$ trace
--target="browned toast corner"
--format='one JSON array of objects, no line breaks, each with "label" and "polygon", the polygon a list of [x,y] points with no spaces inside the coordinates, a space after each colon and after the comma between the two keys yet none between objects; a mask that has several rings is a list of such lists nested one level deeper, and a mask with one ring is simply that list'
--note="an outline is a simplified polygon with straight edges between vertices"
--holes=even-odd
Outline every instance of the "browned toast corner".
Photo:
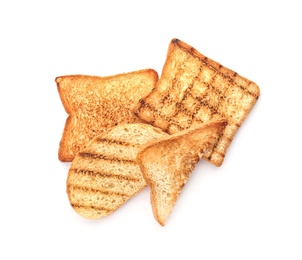
[{"label": "browned toast corner", "polygon": [[173,134],[191,127],[197,124],[205,123],[210,120],[222,118],[227,119],[228,123],[223,134],[208,157],[211,163],[217,166],[222,164],[228,148],[235,134],[255,104],[260,94],[259,87],[253,82],[241,76],[232,70],[227,68],[205,56],[189,45],[177,39],[173,39],[169,45],[167,56],[161,75],[155,88],[149,95],[139,101],[134,108],[133,112],[142,119],[147,122],[162,129],[170,134]]},{"label": "browned toast corner", "polygon": [[158,75],[156,71],[152,69],[146,69],[137,71],[126,73],[105,77],[82,75],[72,75],[60,76],[55,79],[60,97],[63,105],[68,115],[60,142],[58,156],[60,161],[67,162],[72,161],[74,157],[85,145],[90,140],[97,135],[101,133],[106,129],[120,124],[142,122],[142,120],[132,113],[133,105],[152,91],[158,79]]}]

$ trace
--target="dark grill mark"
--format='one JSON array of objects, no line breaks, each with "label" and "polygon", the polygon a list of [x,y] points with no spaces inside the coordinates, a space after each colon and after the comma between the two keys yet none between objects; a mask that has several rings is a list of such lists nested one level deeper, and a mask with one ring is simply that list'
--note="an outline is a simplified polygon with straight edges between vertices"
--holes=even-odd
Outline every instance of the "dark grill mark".
[{"label": "dark grill mark", "polygon": [[99,143],[103,143],[114,144],[130,147],[136,147],[140,145],[140,144],[129,143],[129,142],[117,140],[105,138],[100,138],[102,137],[98,138],[95,140]]},{"label": "dark grill mark", "polygon": [[98,159],[110,161],[121,162],[127,164],[136,164],[136,162],[134,160],[130,160],[119,158],[108,156],[104,156],[106,155],[92,153],[86,152],[81,152],[80,151],[79,156],[83,158],[94,159]]},{"label": "dark grill mark", "polygon": [[106,211],[104,212],[108,213],[112,212],[112,210],[105,207],[88,206],[87,205],[73,204],[72,204],[73,203],[69,204],[74,208],[76,208],[89,210],[93,209],[91,210],[102,211]]},{"label": "dark grill mark", "polygon": [[110,173],[94,171],[82,169],[72,168],[71,171],[77,174],[81,174],[85,175],[96,176],[108,178],[112,178],[114,179],[130,181],[135,182],[139,182],[140,180],[141,179],[134,178],[131,176],[122,175]]},{"label": "dark grill mark", "polygon": [[69,184],[68,189],[76,190],[80,190],[84,192],[99,193],[105,195],[111,196],[113,195],[125,197],[127,197],[130,195],[123,193],[114,191],[104,190],[96,189],[92,189],[92,188],[80,185],[73,185]]}]

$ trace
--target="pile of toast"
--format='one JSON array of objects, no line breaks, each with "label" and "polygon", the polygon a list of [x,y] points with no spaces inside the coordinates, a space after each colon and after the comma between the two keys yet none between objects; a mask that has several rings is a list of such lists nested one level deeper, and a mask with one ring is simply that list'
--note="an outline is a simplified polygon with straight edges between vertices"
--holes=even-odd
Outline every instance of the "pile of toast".
[{"label": "pile of toast", "polygon": [[59,147],[58,157],[61,162],[72,162],[67,176],[67,195],[72,208],[80,215],[89,219],[99,219],[114,212],[128,200],[148,186],[150,187],[152,209],[155,219],[164,226],[186,182],[200,159],[204,158],[216,166],[222,166],[227,150],[239,128],[255,104],[260,94],[259,87],[253,82],[203,55],[191,46],[177,39],[173,39],[169,45],[166,59],[160,78],[155,70],[147,69],[105,77],[82,75],[57,76],[56,81],[61,101],[68,115]]}]

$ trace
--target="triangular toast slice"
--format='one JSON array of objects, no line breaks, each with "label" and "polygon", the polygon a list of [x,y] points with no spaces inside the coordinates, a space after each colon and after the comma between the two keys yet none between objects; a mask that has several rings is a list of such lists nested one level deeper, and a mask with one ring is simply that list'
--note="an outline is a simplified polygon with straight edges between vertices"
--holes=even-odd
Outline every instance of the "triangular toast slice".
[{"label": "triangular toast slice", "polygon": [[107,128],[120,124],[142,122],[142,120],[133,114],[131,110],[136,103],[142,98],[149,94],[154,87],[158,79],[158,73],[151,69],[146,69],[112,76],[104,77],[84,75],[72,75],[60,76],[55,79],[60,97],[64,107],[69,116],[66,121],[65,126],[60,143],[58,155],[60,161],[65,162],[72,161],[74,157],[87,142],[99,134]]},{"label": "triangular toast slice", "polygon": [[200,158],[203,157],[207,158],[217,141],[221,136],[226,125],[226,121],[222,119],[217,121],[211,121],[202,125],[185,130],[173,135],[154,140],[141,147],[138,153],[137,160],[147,184],[150,186],[152,208],[155,219],[164,227],[166,220],[171,212],[185,184]]},{"label": "triangular toast slice", "polygon": [[169,135],[160,129],[147,124],[139,123],[134,124],[125,124],[116,126],[93,138],[75,157],[68,172],[67,183],[67,190],[68,198],[73,209],[81,216],[90,219],[99,219],[112,213],[124,204],[124,203],[147,186],[136,160],[137,152],[141,146],[149,141]]},{"label": "triangular toast slice", "polygon": [[165,63],[159,80],[154,90],[146,97],[140,100],[133,111],[134,113],[147,122],[159,127],[170,134],[173,134],[198,124],[207,122],[212,119],[225,118],[229,121],[224,133],[218,141],[213,150],[208,156],[209,161],[219,167],[223,162],[227,150],[235,134],[255,104],[260,94],[259,87],[253,82],[239,75],[235,72],[208,58],[189,45],[177,39],[173,39],[170,43]]}]

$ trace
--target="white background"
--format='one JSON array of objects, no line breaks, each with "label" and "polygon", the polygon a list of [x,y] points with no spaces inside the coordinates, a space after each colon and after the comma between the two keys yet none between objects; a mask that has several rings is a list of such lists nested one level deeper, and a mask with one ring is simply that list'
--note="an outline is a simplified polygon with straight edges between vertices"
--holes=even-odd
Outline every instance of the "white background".
[{"label": "white background", "polygon": [[[302,260],[302,217],[301,122],[302,102],[301,97],[302,19],[299,1],[233,1],[88,1],[0,1],[0,111],[1,115],[0,140],[1,165],[0,182],[0,259],[174,259],[275,259]],[[154,68],[160,74],[165,60],[169,42],[174,36],[194,47],[200,52],[260,85],[261,97],[236,135],[229,149],[223,165],[217,168],[202,160],[193,172],[165,226],[161,227],[153,218],[148,188],[132,199],[112,215],[97,221],[89,221],[76,214],[69,204],[65,190],[65,185],[69,164],[59,162],[57,156],[58,146],[67,116],[61,103],[54,80],[56,76],[71,74],[83,74],[105,76],[147,68]]]}]

